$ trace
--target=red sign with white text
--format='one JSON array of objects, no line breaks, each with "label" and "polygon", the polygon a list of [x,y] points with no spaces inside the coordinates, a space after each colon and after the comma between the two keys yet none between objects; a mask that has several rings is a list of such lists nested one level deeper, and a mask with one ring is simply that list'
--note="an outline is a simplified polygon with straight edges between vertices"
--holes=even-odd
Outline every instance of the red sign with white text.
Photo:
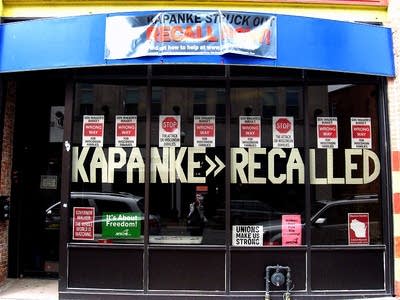
[{"label": "red sign with white text", "polygon": [[352,148],[363,148],[370,149],[372,148],[372,144],[371,123],[371,118],[368,117],[364,118],[352,117],[351,120],[351,132],[352,144]]},{"label": "red sign with white text", "polygon": [[370,243],[369,226],[369,213],[348,213],[348,245],[358,245],[363,244],[367,245]]},{"label": "red sign with white text", "polygon": [[215,116],[205,116],[195,115],[194,118],[194,146],[197,147],[215,147]]},{"label": "red sign with white text", "polygon": [[73,240],[94,240],[94,228],[95,212],[93,207],[73,207]]},{"label": "red sign with white text", "polygon": [[116,147],[136,147],[137,125],[137,116],[133,115],[116,115],[115,134],[115,143]]},{"label": "red sign with white text", "polygon": [[180,122],[181,120],[179,115],[160,115],[159,120],[159,147],[180,147],[180,134],[181,136],[180,127]]},{"label": "red sign with white text", "polygon": [[240,147],[261,147],[261,120],[260,116],[240,116],[239,120],[240,126],[239,132],[240,136]]},{"label": "red sign with white text", "polygon": [[104,125],[104,115],[84,115],[83,118],[82,142],[82,147],[103,147]]},{"label": "red sign with white text", "polygon": [[318,144],[318,148],[324,148],[322,149],[333,148],[338,148],[338,131],[337,118],[335,117],[318,117],[317,120],[317,130]]},{"label": "red sign with white text", "polygon": [[283,116],[281,117],[273,117],[273,147],[276,148],[293,148],[294,146],[294,121],[293,117]]}]

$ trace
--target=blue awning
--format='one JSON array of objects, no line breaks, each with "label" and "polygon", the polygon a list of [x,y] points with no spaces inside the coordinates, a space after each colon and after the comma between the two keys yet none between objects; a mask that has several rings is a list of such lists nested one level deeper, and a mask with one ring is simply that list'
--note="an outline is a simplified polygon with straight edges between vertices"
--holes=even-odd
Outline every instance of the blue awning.
[{"label": "blue awning", "polygon": [[[151,56],[121,59],[105,59],[105,38],[106,20],[109,14],[95,15],[48,19],[41,19],[12,23],[1,24],[0,59],[0,73],[69,68],[77,68],[97,66],[156,64],[214,64],[245,65],[319,70],[384,76],[391,77],[395,76],[395,72],[391,29],[379,26],[364,24],[323,19],[283,15],[276,15],[276,59],[266,58],[234,54],[214,55],[187,55]],[[147,11],[120,14],[118,15],[141,16],[160,13]]]}]

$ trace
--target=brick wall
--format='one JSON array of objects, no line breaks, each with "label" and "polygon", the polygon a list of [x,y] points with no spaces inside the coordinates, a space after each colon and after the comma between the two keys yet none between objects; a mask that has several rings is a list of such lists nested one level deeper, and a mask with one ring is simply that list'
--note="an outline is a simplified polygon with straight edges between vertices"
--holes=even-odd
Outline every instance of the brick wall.
[{"label": "brick wall", "polygon": [[[395,294],[400,297],[400,76],[395,77],[397,78],[388,79],[389,116],[392,157],[392,177],[393,203],[394,213],[393,217],[394,223],[394,243],[395,247],[394,251],[395,257]],[[388,10],[388,23],[386,25],[392,28],[393,34],[393,42],[396,71],[398,75],[400,68],[400,1],[396,0],[390,0]]]},{"label": "brick wall", "polygon": [[[0,178],[0,195],[10,195],[11,191],[11,176],[13,144],[14,119],[16,95],[16,85],[14,81],[10,81],[5,83],[6,94],[5,98],[4,125],[3,133],[2,156]],[[8,221],[6,222],[0,222],[0,284],[4,282],[7,277],[8,269]]]}]

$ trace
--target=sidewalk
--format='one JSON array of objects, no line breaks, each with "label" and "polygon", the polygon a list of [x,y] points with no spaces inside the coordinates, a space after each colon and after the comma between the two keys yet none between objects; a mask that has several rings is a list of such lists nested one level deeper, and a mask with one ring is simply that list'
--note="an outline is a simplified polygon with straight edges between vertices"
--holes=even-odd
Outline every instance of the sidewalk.
[{"label": "sidewalk", "polygon": [[4,285],[0,287],[0,299],[9,300],[58,300],[58,280],[54,279],[25,279],[8,279]]}]

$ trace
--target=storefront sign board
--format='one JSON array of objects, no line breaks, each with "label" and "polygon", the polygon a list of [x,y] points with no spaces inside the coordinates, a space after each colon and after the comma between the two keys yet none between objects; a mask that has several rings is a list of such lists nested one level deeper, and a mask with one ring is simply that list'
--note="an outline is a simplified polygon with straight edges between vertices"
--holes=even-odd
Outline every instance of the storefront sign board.
[{"label": "storefront sign board", "polygon": [[194,116],[194,147],[215,147],[215,116]]},{"label": "storefront sign board", "polygon": [[159,120],[159,147],[180,147],[181,124],[181,119],[179,115],[160,115]]},{"label": "storefront sign board", "polygon": [[103,147],[104,125],[104,115],[84,115],[83,118],[82,147]]},{"label": "storefront sign board", "polygon": [[323,149],[329,148],[333,148],[337,149],[338,147],[338,131],[337,118],[335,117],[318,117],[317,120],[317,132],[318,144],[318,148]]},{"label": "storefront sign board", "polygon": [[365,148],[370,149],[372,148],[371,125],[371,118],[367,117],[366,118],[362,118],[352,117],[351,120],[351,132],[352,144],[352,148]]},{"label": "storefront sign board", "polygon": [[105,48],[105,59],[122,59],[149,56],[194,55],[221,55],[229,53],[275,59],[277,54],[276,45],[276,17],[264,14],[221,11],[168,11],[138,16],[129,15],[111,16],[106,17]]},{"label": "storefront sign board", "polygon": [[301,216],[299,215],[282,215],[282,246],[298,246],[302,244],[302,231]]},{"label": "storefront sign board", "polygon": [[137,115],[117,115],[115,121],[115,143],[116,147],[136,147],[137,139]]},{"label": "storefront sign board", "polygon": [[240,144],[239,142],[240,147],[252,148],[253,147],[261,147],[261,120],[260,116],[240,116],[239,119],[239,134]]},{"label": "storefront sign board", "polygon": [[273,147],[276,148],[293,148],[294,146],[294,122],[293,117],[284,116],[281,116],[277,117],[273,117],[273,124],[272,122],[273,130]]},{"label": "storefront sign board", "polygon": [[125,213],[111,212],[103,213],[102,220],[102,237],[107,238],[120,239],[139,238],[141,234],[141,213]]},{"label": "storefront sign board", "polygon": [[232,228],[232,246],[249,247],[263,247],[263,225],[233,225]]},{"label": "storefront sign board", "polygon": [[94,240],[94,229],[95,211],[93,207],[73,207],[73,240]]}]

